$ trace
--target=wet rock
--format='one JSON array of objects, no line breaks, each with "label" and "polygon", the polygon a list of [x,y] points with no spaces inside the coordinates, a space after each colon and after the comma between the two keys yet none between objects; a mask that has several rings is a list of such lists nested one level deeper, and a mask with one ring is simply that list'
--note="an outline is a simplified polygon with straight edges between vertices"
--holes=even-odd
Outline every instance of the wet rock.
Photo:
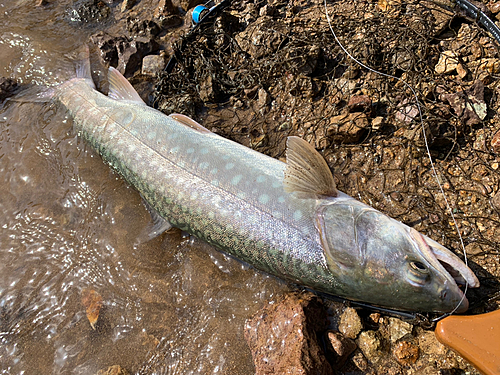
[{"label": "wet rock", "polygon": [[0,77],[0,101],[2,101],[8,97],[13,95],[18,87],[18,85],[16,81],[12,79],[3,77]]},{"label": "wet rock", "polygon": [[289,293],[281,302],[266,306],[246,322],[244,336],[251,350],[257,374],[280,374],[289,373],[292,368],[294,373],[301,374],[332,374],[332,370],[317,342],[316,334],[326,328],[326,313],[319,299],[311,293]]},{"label": "wet rock", "polygon": [[154,76],[158,74],[165,69],[165,60],[163,56],[157,55],[148,55],[143,58],[142,65],[142,74],[147,75]]},{"label": "wet rock", "polygon": [[484,100],[484,84],[479,80],[478,80],[467,89],[456,93],[446,94],[442,95],[445,100],[447,100],[457,115],[465,125],[469,125],[470,126],[478,124],[487,116],[487,106]]},{"label": "wet rock", "polygon": [[301,75],[309,76],[313,73],[317,66],[318,60],[320,56],[321,52],[321,48],[317,46],[313,45],[314,46],[301,47],[289,50],[285,56],[286,64],[288,70]]},{"label": "wet rock", "polygon": [[376,374],[375,373],[375,372],[370,366],[367,360],[363,355],[363,354],[359,352],[355,354],[354,354],[352,358],[352,360],[355,366],[365,374],[370,375]]},{"label": "wet rock", "polygon": [[71,22],[88,23],[101,22],[109,16],[110,12],[110,8],[107,4],[100,0],[85,0],[81,1],[78,1],[72,4],[71,8],[67,11]]},{"label": "wet rock", "polygon": [[334,368],[339,369],[344,365],[350,355],[356,350],[357,346],[354,340],[345,337],[341,333],[337,332],[330,331],[327,335],[328,341],[331,345],[335,357]]},{"label": "wet rock", "polygon": [[327,131],[327,135],[332,138],[334,142],[354,143],[359,141],[362,136],[369,127],[369,121],[367,115],[364,113],[355,112],[357,113],[350,113],[333,116],[330,120],[331,125],[328,126]]},{"label": "wet rock", "polygon": [[347,106],[350,112],[366,112],[370,110],[371,110],[372,102],[370,98],[366,95],[355,95],[350,98],[348,103]]},{"label": "wet rock", "polygon": [[96,375],[129,375],[129,372],[125,369],[118,365],[114,365],[109,367],[105,370],[99,370]]},{"label": "wet rock", "polygon": [[192,8],[193,8],[198,5],[206,3],[205,2],[205,0],[180,0],[180,6],[186,11],[187,11]]},{"label": "wet rock", "polygon": [[161,31],[160,27],[155,21],[151,20],[144,20],[128,17],[127,20],[127,28],[131,36],[136,37],[141,36],[139,37],[144,37],[151,38],[156,37]]},{"label": "wet rock", "polygon": [[435,67],[435,69],[436,73],[441,74],[446,74],[451,72],[456,69],[459,64],[459,61],[457,56],[455,52],[451,51],[443,51],[440,56],[439,60]]},{"label": "wet rock", "polygon": [[391,342],[394,343],[405,336],[411,334],[413,329],[412,325],[408,323],[396,318],[390,317],[388,327],[388,335]]},{"label": "wet rock", "polygon": [[360,333],[359,337],[356,341],[358,346],[363,353],[366,358],[373,363],[377,363],[381,359],[382,353],[382,343],[376,331],[369,330],[368,331],[364,331]]},{"label": "wet rock", "polygon": [[162,17],[165,17],[176,14],[178,13],[178,9],[174,5],[171,0],[160,0],[157,7],[154,12],[154,18],[158,19]]},{"label": "wet rock", "polygon": [[126,12],[126,11],[131,9],[137,2],[137,0],[123,0],[121,7],[121,12]]},{"label": "wet rock", "polygon": [[499,154],[500,154],[500,130],[496,132],[492,139],[491,144],[491,148],[494,153]]},{"label": "wet rock", "polygon": [[269,104],[271,100],[271,99],[269,95],[265,89],[261,88],[259,88],[258,93],[258,97],[257,102],[258,108],[263,108]]},{"label": "wet rock", "polygon": [[145,37],[138,37],[134,39],[130,39],[125,37],[114,37],[101,32],[91,36],[92,42],[99,48],[101,60],[104,65],[108,64],[117,68],[124,76],[129,77],[138,69],[142,62],[143,57],[157,50],[159,46],[153,39]]},{"label": "wet rock", "polygon": [[352,308],[346,308],[340,317],[339,330],[344,336],[348,338],[355,339],[363,327],[361,320],[356,310]]},{"label": "wet rock", "polygon": [[406,341],[400,341],[393,350],[393,354],[400,365],[407,366],[415,363],[419,357],[419,350],[418,346]]}]

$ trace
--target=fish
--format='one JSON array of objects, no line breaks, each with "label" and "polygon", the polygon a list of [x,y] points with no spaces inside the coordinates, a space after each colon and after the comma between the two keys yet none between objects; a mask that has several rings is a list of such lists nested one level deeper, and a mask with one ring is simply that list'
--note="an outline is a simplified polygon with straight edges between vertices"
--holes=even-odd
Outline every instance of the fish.
[{"label": "fish", "polygon": [[322,293],[394,310],[418,312],[466,312],[469,302],[459,286],[478,287],[480,282],[469,267],[450,250],[412,228],[338,190],[329,166],[319,152],[305,140],[295,136],[288,137],[286,147],[286,162],[270,157],[213,133],[194,120],[182,114],[165,114],[147,105],[128,81],[113,66],[108,69],[109,91],[107,95],[98,91],[91,77],[88,49],[76,62],[76,76],[38,95],[59,103],[72,118],[75,131],[101,155],[102,159],[140,193],[153,217],[155,235],[175,226],[253,267],[288,281]]}]

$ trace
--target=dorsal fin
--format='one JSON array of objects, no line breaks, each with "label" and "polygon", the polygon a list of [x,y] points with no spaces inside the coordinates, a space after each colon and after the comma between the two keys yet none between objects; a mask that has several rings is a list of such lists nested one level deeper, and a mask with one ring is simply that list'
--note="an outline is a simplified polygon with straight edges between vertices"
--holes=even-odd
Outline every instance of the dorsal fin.
[{"label": "dorsal fin", "polygon": [[203,133],[213,133],[207,129],[197,122],[189,117],[181,114],[171,114],[168,116],[183,124]]},{"label": "dorsal fin", "polygon": [[300,192],[312,197],[317,196],[328,196],[337,197],[337,192],[332,173],[323,157],[306,141],[296,136],[292,136],[287,138],[286,163],[284,182],[284,188],[287,193]]},{"label": "dorsal fin", "polygon": [[136,103],[146,105],[139,95],[130,83],[116,68],[110,67],[108,71],[109,91],[108,96],[116,100],[124,100],[136,102]]}]

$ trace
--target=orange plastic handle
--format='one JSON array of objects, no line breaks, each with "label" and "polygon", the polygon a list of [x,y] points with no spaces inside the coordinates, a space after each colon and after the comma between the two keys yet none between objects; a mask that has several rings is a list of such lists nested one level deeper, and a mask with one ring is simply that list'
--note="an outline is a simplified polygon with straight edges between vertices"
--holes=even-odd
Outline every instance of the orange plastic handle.
[{"label": "orange plastic handle", "polygon": [[489,313],[471,316],[450,316],[438,322],[435,331],[435,335],[440,342],[457,352],[474,366],[482,373],[486,375],[500,374],[500,310]]}]

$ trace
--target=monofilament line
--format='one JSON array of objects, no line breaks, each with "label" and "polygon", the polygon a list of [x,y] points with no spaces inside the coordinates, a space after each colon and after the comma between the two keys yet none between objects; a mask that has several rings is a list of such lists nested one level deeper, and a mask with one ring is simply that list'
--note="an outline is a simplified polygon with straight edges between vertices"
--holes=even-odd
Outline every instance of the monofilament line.
[{"label": "monofilament line", "polygon": [[[347,56],[357,64],[363,68],[376,74],[397,80],[410,90],[414,98],[417,107],[423,135],[426,151],[430,162],[431,168],[445,202],[447,209],[451,216],[459,237],[464,256],[464,262],[467,267],[468,265],[467,256],[464,243],[456,220],[441,183],[438,176],[430,151],[424,125],[422,112],[420,103],[416,92],[412,86],[402,79],[400,78],[386,73],[380,72],[364,64],[353,56],[351,54],[342,44],[338,38],[333,28],[327,6],[327,1],[324,0],[325,13],[330,30],[336,42]],[[434,319],[433,321],[437,321],[445,317],[453,314],[459,307],[464,299],[465,299],[468,288],[468,283],[465,279],[465,286],[462,298],[453,311],[442,315]]]}]

